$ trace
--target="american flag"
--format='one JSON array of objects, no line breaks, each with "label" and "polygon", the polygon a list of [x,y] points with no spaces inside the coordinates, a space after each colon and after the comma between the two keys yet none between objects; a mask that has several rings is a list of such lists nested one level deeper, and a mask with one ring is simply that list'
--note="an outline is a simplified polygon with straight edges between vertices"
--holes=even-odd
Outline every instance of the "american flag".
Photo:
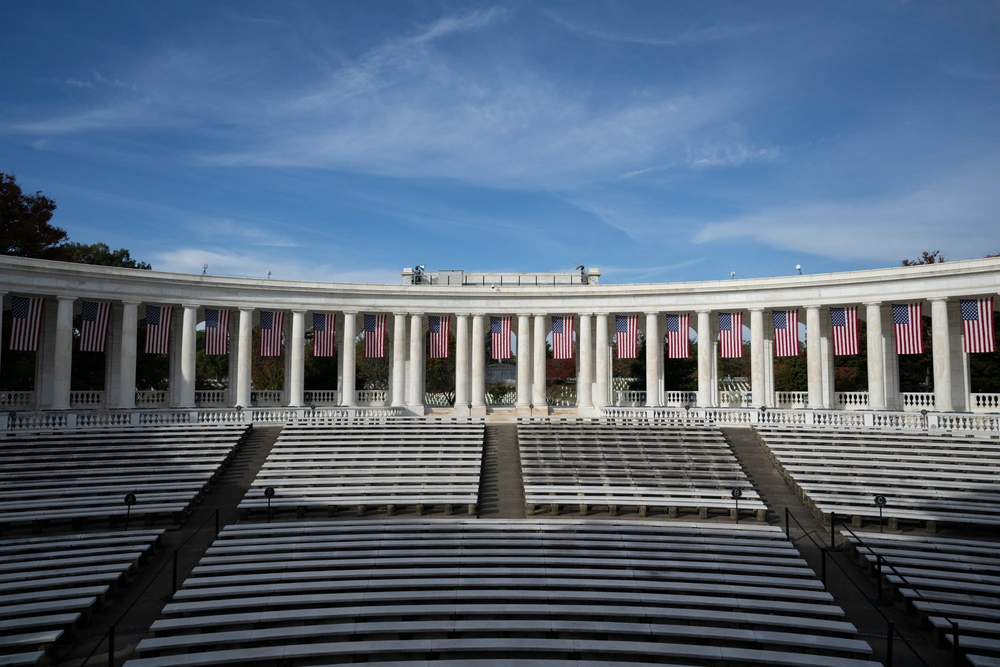
[{"label": "american flag", "polygon": [[490,325],[492,358],[497,359],[507,359],[512,357],[511,344],[512,316],[496,317],[490,316]]},{"label": "american flag", "polygon": [[622,359],[632,359],[637,357],[638,339],[638,315],[615,315],[615,338],[617,358]]},{"label": "american flag", "polygon": [[553,359],[572,359],[574,354],[574,318],[571,316],[553,316],[551,322]]},{"label": "american flag", "polygon": [[992,297],[978,299],[960,301],[960,306],[964,338],[963,348],[966,353],[995,352],[994,321],[994,310]]},{"label": "american flag", "polygon": [[260,311],[260,357],[276,357],[281,355],[284,327],[284,311]]},{"label": "american flag", "polygon": [[230,310],[212,309],[205,308],[205,355],[224,355],[228,353]]},{"label": "american flag", "polygon": [[798,322],[798,310],[772,310],[772,319],[774,334],[775,353],[777,357],[799,356]]},{"label": "american flag", "polygon": [[382,314],[365,314],[363,317],[363,326],[365,346],[365,354],[366,358],[380,358],[385,356],[385,348],[384,344],[386,315]]},{"label": "american flag", "polygon": [[450,320],[450,316],[442,316],[430,315],[428,318],[429,340],[429,358],[448,358],[449,354]]},{"label": "american flag", "polygon": [[722,358],[741,358],[743,349],[742,342],[742,312],[720,312],[718,316],[719,321],[720,339],[720,349]]},{"label": "american flag", "polygon": [[80,330],[79,351],[84,352],[104,352],[110,314],[111,304],[107,302],[96,302],[82,301],[82,321]]},{"label": "american flag", "polygon": [[833,339],[834,355],[859,355],[858,314],[858,307],[836,307],[830,309],[831,326]]},{"label": "american flag", "polygon": [[313,313],[313,357],[330,357],[335,356],[335,342],[336,314],[326,313]]},{"label": "american flag", "polygon": [[897,354],[920,354],[924,353],[923,338],[922,303],[913,303],[911,304],[892,304],[892,310],[893,320],[895,329],[896,347]]},{"label": "american flag", "polygon": [[668,358],[681,359],[689,358],[690,354],[690,339],[689,335],[690,323],[690,314],[666,314],[666,321],[668,350]]},{"label": "american flag", "polygon": [[169,306],[151,306],[147,305],[145,321],[146,327],[144,352],[148,354],[167,354],[169,350],[170,331],[172,318],[173,308]]},{"label": "american flag", "polygon": [[44,297],[28,297],[12,296],[12,324],[10,346],[9,350],[18,351],[37,351],[40,338],[41,323],[44,301]]}]

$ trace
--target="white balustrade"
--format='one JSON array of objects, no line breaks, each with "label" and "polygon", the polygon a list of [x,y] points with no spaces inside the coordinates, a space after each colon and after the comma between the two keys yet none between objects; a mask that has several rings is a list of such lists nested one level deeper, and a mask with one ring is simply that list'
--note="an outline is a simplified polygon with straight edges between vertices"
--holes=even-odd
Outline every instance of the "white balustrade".
[{"label": "white balustrade", "polygon": [[808,404],[808,392],[775,392],[777,407],[788,409],[806,408]]},{"label": "white balustrade", "polygon": [[0,393],[0,408],[7,409],[29,409],[33,408],[35,400],[33,391],[4,391]]},{"label": "white balustrade", "polygon": [[283,392],[280,390],[253,390],[251,393],[251,402],[254,406],[267,407],[281,406],[283,402]]},{"label": "white balustrade", "polygon": [[844,410],[854,410],[867,409],[869,404],[868,399],[868,392],[834,392],[834,402],[837,407]]},{"label": "white balustrade", "polygon": [[228,403],[228,390],[195,390],[195,404],[202,407],[209,406],[226,406]]},{"label": "white balustrade", "polygon": [[903,411],[913,411],[918,412],[922,410],[933,410],[935,406],[935,394],[932,392],[902,392]]},{"label": "white balustrade", "polygon": [[335,390],[309,390],[304,392],[304,399],[307,404],[330,406],[335,406],[340,404],[339,391]]},{"label": "white balustrade", "polygon": [[387,391],[383,389],[379,389],[373,390],[370,389],[366,390],[356,390],[356,404],[359,406],[385,406],[387,403]]},{"label": "white balustrade", "polygon": [[615,406],[624,407],[640,407],[645,405],[646,401],[646,390],[627,390],[625,391],[616,391],[614,402]]},{"label": "white balustrade", "polygon": [[1000,393],[971,393],[972,402],[971,411],[982,412],[987,412],[1000,411]]},{"label": "white balustrade", "polygon": [[96,408],[104,405],[105,391],[70,391],[70,405],[74,408]]},{"label": "white balustrade", "polygon": [[136,391],[135,400],[136,407],[150,408],[157,407],[162,407],[167,405],[167,392],[163,390],[143,390]]},{"label": "white balustrade", "polygon": [[697,402],[697,392],[691,391],[665,391],[665,405],[670,406],[683,407],[689,405],[694,406]]},{"label": "white balustrade", "polygon": [[720,392],[719,399],[720,403],[720,407],[737,408],[745,408],[750,407],[752,400],[752,393],[740,390],[729,390]]}]

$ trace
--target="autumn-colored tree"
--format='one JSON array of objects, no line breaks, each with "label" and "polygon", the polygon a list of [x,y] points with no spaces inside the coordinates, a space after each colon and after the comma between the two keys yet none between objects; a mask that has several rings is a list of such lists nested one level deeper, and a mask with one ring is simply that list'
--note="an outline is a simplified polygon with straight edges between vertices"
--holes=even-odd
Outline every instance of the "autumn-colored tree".
[{"label": "autumn-colored tree", "polygon": [[943,263],[946,261],[944,256],[938,249],[930,252],[926,251],[923,251],[921,257],[915,260],[905,259],[902,260],[902,266],[915,266],[939,263]]}]

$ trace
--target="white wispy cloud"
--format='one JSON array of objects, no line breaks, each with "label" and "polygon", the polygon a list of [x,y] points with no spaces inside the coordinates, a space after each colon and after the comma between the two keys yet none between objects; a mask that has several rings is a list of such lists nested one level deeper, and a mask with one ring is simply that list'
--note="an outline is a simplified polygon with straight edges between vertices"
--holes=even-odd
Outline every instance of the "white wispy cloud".
[{"label": "white wispy cloud", "polygon": [[753,23],[740,25],[722,24],[690,29],[669,35],[660,37],[620,33],[570,20],[552,11],[545,11],[545,15],[561,26],[577,34],[606,41],[656,46],[679,47],[726,40],[748,36],[771,28],[763,23]]},{"label": "white wispy cloud", "polygon": [[68,78],[65,82],[66,84],[74,87],[95,89],[94,84],[88,81],[83,81],[76,79],[72,78]]},{"label": "white wispy cloud", "polygon": [[250,252],[193,248],[179,248],[154,254],[150,262],[156,270],[192,274],[201,274],[203,265],[208,264],[207,272],[211,275],[258,278],[267,278],[267,272],[271,270],[271,280],[297,280],[383,284],[395,284],[401,281],[400,271],[381,267],[359,268],[335,268],[331,265],[305,262],[290,256],[278,256],[274,253]]}]

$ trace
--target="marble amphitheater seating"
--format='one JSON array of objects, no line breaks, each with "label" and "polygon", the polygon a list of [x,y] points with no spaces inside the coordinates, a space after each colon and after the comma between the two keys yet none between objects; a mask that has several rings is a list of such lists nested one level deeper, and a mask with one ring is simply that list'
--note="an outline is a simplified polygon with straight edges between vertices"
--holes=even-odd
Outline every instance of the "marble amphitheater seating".
[{"label": "marble amphitheater seating", "polygon": [[852,517],[855,525],[878,520],[879,513],[874,501],[874,495],[884,495],[888,501],[883,514],[895,524],[902,522],[927,522],[927,527],[932,533],[940,523],[1000,528],[1000,486],[996,482],[1000,474],[1000,441],[986,437],[967,435],[934,435],[923,433],[874,430],[840,431],[778,427],[757,427],[758,436],[787,479],[812,509],[826,518],[830,512]]},{"label": "marble amphitheater seating", "polygon": [[755,492],[720,431],[714,428],[688,425],[623,425],[594,420],[521,422],[517,428],[528,515],[545,506],[554,515],[563,507],[584,514],[595,507],[607,510],[613,515],[623,508],[634,509],[644,516],[656,509],[676,518],[678,512],[698,512],[701,518],[707,518],[709,512],[735,513],[731,490],[741,489],[740,513],[764,518],[767,509]]},{"label": "marble amphitheater seating", "polygon": [[883,578],[906,607],[919,615],[923,623],[932,626],[939,641],[952,647],[953,639],[952,620],[957,621],[959,628],[959,646],[974,667],[1000,666],[1000,545],[1000,541],[986,541],[928,536],[867,533],[858,533],[865,546],[852,536],[844,536],[863,566],[873,575],[877,572],[876,566],[877,554],[881,554]]},{"label": "marble amphitheater seating", "polygon": [[9,539],[0,540],[0,665],[32,665],[54,656],[60,643],[68,642],[71,634],[86,622],[91,612],[102,607],[108,599],[114,597],[119,584],[149,558],[161,539],[162,529]]},{"label": "marble amphitheater seating", "polygon": [[126,516],[125,495],[136,494],[136,504],[131,507],[130,518],[140,521],[163,516],[175,520],[184,515],[210,485],[247,433],[245,425],[184,425],[109,430],[61,431],[44,433],[6,434],[0,437],[0,487],[7,498],[17,500],[0,505],[0,530],[28,524],[38,529],[48,524],[69,521],[76,527],[88,520],[108,520],[114,525]]},{"label": "marble amphitheater seating", "polygon": [[382,509],[388,515],[410,508],[419,515],[437,508],[447,513],[464,510],[474,516],[477,505],[485,424],[480,420],[439,420],[385,419],[342,422],[301,422],[287,424],[239,508],[243,519],[269,505],[263,491],[270,486],[276,491],[270,505],[273,511],[295,510],[300,516],[311,510],[321,510],[332,516],[342,509],[355,511],[362,515],[369,509]]},{"label": "marble amphitheater seating", "polygon": [[665,664],[708,665],[870,665],[871,651],[780,530],[771,526],[676,522],[599,520],[480,520],[442,518],[233,524],[225,529],[140,643],[129,667],[180,665],[312,665],[357,662],[382,665],[503,665],[530,658],[530,665]]}]

